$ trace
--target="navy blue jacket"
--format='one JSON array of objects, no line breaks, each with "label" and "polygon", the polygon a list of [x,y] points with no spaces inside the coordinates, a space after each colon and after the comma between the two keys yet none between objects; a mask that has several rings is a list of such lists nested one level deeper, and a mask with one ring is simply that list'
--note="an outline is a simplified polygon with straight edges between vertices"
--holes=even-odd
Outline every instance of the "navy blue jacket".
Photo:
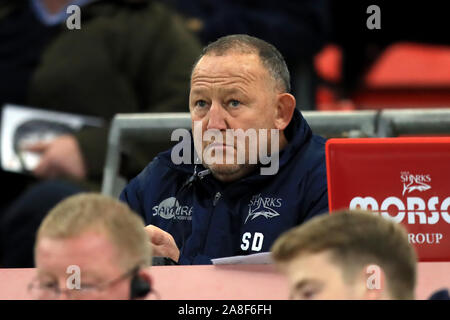
[{"label": "navy blue jacket", "polygon": [[285,131],[289,144],[280,152],[279,169],[277,175],[261,175],[259,170],[237,181],[223,185],[210,174],[201,177],[197,174],[206,170],[202,165],[176,165],[172,163],[170,150],[160,154],[136,177],[122,191],[120,199],[125,202],[135,211],[143,216],[146,224],[152,224],[170,233],[174,238],[180,250],[179,264],[209,264],[213,258],[269,251],[272,244],[281,233],[317,215],[328,211],[327,189],[324,138],[312,134],[311,129],[298,110],[295,110],[293,118]]}]

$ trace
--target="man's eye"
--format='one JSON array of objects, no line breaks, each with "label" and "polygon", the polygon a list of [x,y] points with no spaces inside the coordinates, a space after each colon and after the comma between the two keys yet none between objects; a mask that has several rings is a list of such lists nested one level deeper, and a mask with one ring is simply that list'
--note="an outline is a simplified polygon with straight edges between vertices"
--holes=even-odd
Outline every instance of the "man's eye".
[{"label": "man's eye", "polygon": [[202,100],[199,100],[195,102],[195,106],[198,107],[203,108],[207,106],[207,105],[206,101]]},{"label": "man's eye", "polygon": [[230,100],[228,104],[232,107],[234,107],[234,108],[239,106],[241,104],[240,101],[233,99],[231,100]]},{"label": "man's eye", "polygon": [[308,300],[314,299],[315,296],[317,292],[314,290],[307,290],[302,293],[303,299]]},{"label": "man's eye", "polygon": [[39,285],[40,288],[43,289],[52,289],[57,287],[57,283],[53,282],[40,282]]},{"label": "man's eye", "polygon": [[89,283],[83,283],[81,284],[80,285],[80,289],[85,291],[89,291],[94,290],[98,287],[97,285]]}]

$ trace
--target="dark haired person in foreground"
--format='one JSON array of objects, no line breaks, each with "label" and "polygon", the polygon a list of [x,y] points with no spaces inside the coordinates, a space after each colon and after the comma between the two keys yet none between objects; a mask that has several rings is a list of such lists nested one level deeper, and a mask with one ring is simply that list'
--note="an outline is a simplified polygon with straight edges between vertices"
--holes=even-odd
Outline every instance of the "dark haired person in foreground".
[{"label": "dark haired person in foreground", "polygon": [[[232,35],[221,38],[207,46],[192,70],[189,108],[192,120],[193,134],[189,134],[188,150],[178,152],[180,145],[160,154],[122,191],[121,198],[135,211],[144,217],[152,243],[155,255],[166,256],[182,264],[210,264],[212,258],[247,254],[268,251],[276,238],[284,231],[328,210],[324,139],[313,134],[308,124],[296,108],[296,100],[290,93],[290,75],[283,58],[276,48],[264,41],[247,35]],[[235,133],[239,130],[254,133],[254,140],[250,135],[241,139],[237,136],[227,140],[227,133]],[[271,160],[269,168],[263,166],[261,150],[268,151]],[[181,153],[188,159],[182,163],[173,160]],[[218,134],[208,141],[205,137],[213,133]],[[252,156],[257,160],[252,163]]]},{"label": "dark haired person in foreground", "polygon": [[369,212],[351,211],[342,211],[315,218],[302,225],[291,230],[282,235],[275,243],[272,248],[272,256],[280,270],[287,275],[290,287],[290,298],[295,299],[316,299],[321,300],[334,299],[358,300],[367,299],[414,299],[415,293],[417,257],[413,247],[409,244],[406,232],[402,226]]},{"label": "dark haired person in foreground", "polygon": [[115,199],[93,193],[83,193],[70,197],[60,203],[46,216],[38,231],[35,249],[35,262],[37,269],[37,277],[30,283],[28,289],[34,299],[128,299],[147,298],[151,292],[151,277],[149,273],[149,267],[152,259],[151,248],[148,242],[142,219],[121,202]]}]

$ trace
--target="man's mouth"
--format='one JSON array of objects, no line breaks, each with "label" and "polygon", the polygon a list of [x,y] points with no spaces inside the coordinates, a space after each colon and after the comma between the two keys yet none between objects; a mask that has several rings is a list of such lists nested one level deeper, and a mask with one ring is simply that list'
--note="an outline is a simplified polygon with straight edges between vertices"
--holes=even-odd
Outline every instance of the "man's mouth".
[{"label": "man's mouth", "polygon": [[230,148],[234,149],[234,146],[225,144],[223,143],[212,143],[208,145],[207,145],[205,149],[205,151],[209,150],[210,149],[220,149],[220,148],[224,150]]}]

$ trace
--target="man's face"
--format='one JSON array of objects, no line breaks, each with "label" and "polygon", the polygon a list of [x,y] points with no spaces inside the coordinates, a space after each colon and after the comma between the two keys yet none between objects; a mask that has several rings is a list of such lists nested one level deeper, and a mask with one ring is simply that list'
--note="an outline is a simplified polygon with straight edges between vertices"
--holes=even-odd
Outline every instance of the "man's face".
[{"label": "man's face", "polygon": [[357,279],[352,283],[348,283],[344,278],[342,268],[333,262],[330,253],[326,251],[324,252],[311,254],[307,253],[300,255],[288,262],[282,263],[280,266],[283,273],[287,275],[290,289],[290,298],[297,300],[338,300],[343,299],[347,300],[364,299],[367,291],[365,285],[365,281],[359,281]]},{"label": "man's face", "polygon": [[[207,55],[202,57],[194,69],[191,80],[190,103],[190,111],[194,129],[194,121],[201,121],[201,132],[203,137],[207,130],[219,130],[223,137],[223,143],[218,144],[213,141],[204,141],[200,143],[195,143],[196,152],[203,155],[203,164],[210,169],[216,178],[225,182],[234,181],[248,174],[255,167],[248,163],[250,149],[258,147],[254,145],[250,146],[249,140],[235,139],[231,144],[226,141],[225,130],[230,129],[255,129],[258,134],[258,129],[279,129],[276,122],[276,108],[278,101],[279,93],[276,88],[275,82],[261,62],[259,57],[255,54],[230,53],[221,56]],[[239,150],[245,150],[245,163],[237,161],[237,149],[239,143],[243,148]],[[212,161],[211,157],[217,157],[218,152],[223,152],[222,163]],[[267,139],[262,138],[257,134],[257,141],[263,139],[261,143],[270,144],[270,130]]]},{"label": "man's face", "polygon": [[74,284],[73,277],[74,273],[73,269],[68,271],[68,266],[77,265],[80,269],[81,287],[88,286],[96,286],[118,278],[129,270],[121,269],[118,262],[118,256],[115,248],[106,236],[98,232],[89,231],[77,237],[65,239],[56,239],[45,237],[39,240],[36,250],[36,256],[37,278],[39,283],[50,286],[55,285],[64,291],[59,297],[49,296],[44,289],[38,298],[47,299],[128,299],[130,295],[130,279],[129,277],[117,283],[102,290],[91,290],[87,291],[74,289],[67,289],[67,282]]}]

